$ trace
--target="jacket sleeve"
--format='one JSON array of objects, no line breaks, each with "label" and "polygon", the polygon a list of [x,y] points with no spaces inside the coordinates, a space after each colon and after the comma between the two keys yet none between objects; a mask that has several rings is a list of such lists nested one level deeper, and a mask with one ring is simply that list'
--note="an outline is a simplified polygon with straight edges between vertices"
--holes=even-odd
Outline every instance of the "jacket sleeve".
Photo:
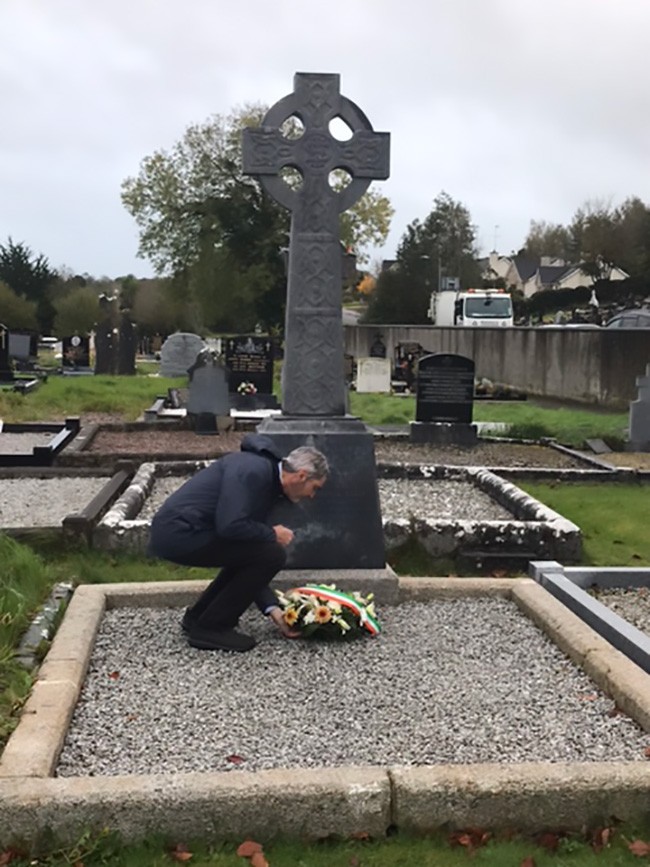
[{"label": "jacket sleeve", "polygon": [[217,536],[225,539],[259,541],[276,541],[276,536],[272,528],[262,521],[273,503],[273,464],[265,459],[255,464],[235,464],[227,467],[221,482],[220,489],[215,511],[215,528]]}]

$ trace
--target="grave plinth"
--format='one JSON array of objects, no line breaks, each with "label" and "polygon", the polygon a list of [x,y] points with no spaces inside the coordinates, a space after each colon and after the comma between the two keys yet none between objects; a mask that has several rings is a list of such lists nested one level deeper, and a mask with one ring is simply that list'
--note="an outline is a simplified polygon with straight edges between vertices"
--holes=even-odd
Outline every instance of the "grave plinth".
[{"label": "grave plinth", "polygon": [[410,438],[412,442],[421,443],[452,444],[471,446],[477,443],[477,428],[472,423],[474,384],[474,363],[472,359],[449,353],[437,353],[424,356],[419,360],[417,380],[416,421],[410,423]]},{"label": "grave plinth", "polygon": [[[339,214],[353,205],[366,191],[372,179],[386,179],[389,174],[389,134],[375,132],[363,112],[339,92],[340,78],[335,74],[297,74],[294,79],[294,91],[270,108],[258,129],[248,128],[243,133],[243,171],[256,177],[269,194],[292,212],[289,250],[282,416],[264,421],[258,430],[272,437],[284,454],[299,445],[312,444],[326,454],[332,471],[326,487],[306,509],[290,554],[290,568],[384,568],[385,562],[372,435],[360,420],[347,416],[342,315],[342,278]],[[329,175],[338,168],[347,171],[351,182],[341,190],[332,189]],[[349,127],[352,137],[342,142],[329,131],[331,121],[340,119]],[[300,172],[302,184],[291,188],[280,174],[288,166]],[[290,117],[302,122],[302,134],[297,139],[283,133]]]}]

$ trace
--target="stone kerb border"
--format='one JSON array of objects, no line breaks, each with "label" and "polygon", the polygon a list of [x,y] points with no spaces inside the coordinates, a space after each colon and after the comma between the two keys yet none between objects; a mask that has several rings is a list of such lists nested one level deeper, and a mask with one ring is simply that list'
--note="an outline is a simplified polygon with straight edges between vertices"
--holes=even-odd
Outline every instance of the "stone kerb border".
[{"label": "stone kerb border", "polygon": [[[515,552],[533,551],[538,556],[551,557],[574,561],[580,558],[582,541],[580,528],[564,517],[532,497],[512,483],[501,478],[492,471],[478,468],[450,468],[438,466],[410,465],[380,465],[379,476],[387,478],[434,479],[439,478],[468,480],[514,515],[512,521],[472,521],[445,519],[384,520],[384,535],[387,548],[391,549],[405,542],[410,535],[415,535],[431,556],[444,556],[471,549],[484,549]],[[550,554],[551,550],[562,554]]]},{"label": "stone kerb border", "polygon": [[646,672],[650,674],[650,637],[584,590],[591,586],[610,588],[650,587],[650,568],[601,568],[565,567],[554,561],[534,561],[529,564],[529,571],[534,579],[605,639],[639,666]]},{"label": "stone kerb border", "polygon": [[[453,765],[418,767],[367,767],[202,774],[61,778],[53,777],[65,734],[85,676],[99,625],[106,607],[123,605],[168,606],[184,605],[202,589],[193,581],[158,584],[79,586],[43,666],[19,724],[0,759],[0,846],[21,842],[35,843],[49,830],[63,843],[74,842],[82,832],[109,827],[131,841],[155,832],[173,839],[242,839],[248,835],[264,840],[283,835],[309,839],[363,833],[383,837],[391,825],[419,834],[443,827],[505,827],[539,831],[546,827],[574,829],[606,822],[612,816],[632,821],[646,816],[650,784],[650,766],[643,763],[549,763]],[[650,731],[650,678],[531,579],[399,579],[400,601],[469,595],[499,595],[513,600],[627,713]]]}]

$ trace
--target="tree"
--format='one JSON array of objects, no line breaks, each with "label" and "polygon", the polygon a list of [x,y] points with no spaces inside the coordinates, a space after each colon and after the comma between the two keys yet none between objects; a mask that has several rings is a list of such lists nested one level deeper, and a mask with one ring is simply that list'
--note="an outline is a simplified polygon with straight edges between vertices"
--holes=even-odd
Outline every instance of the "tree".
[{"label": "tree", "polygon": [[43,254],[34,255],[23,242],[16,243],[9,237],[5,245],[0,245],[0,280],[7,284],[17,295],[36,304],[38,325],[45,334],[50,330],[54,313],[49,295],[49,291],[57,276],[56,272],[50,268],[48,261]]},{"label": "tree", "polygon": [[73,288],[66,294],[55,300],[54,333],[62,337],[77,333],[83,335],[89,332],[97,322],[99,314],[99,306],[98,295],[90,286]]},{"label": "tree", "polygon": [[38,330],[38,323],[36,313],[36,304],[19,295],[4,282],[0,282],[0,322],[10,329],[21,330]]},{"label": "tree", "polygon": [[[255,179],[242,175],[241,132],[245,126],[259,125],[267,109],[260,104],[244,106],[227,116],[215,115],[202,124],[191,125],[169,153],[161,149],[142,161],[138,176],[125,179],[122,185],[122,202],[137,222],[140,232],[139,255],[149,259],[158,273],[173,276],[186,298],[190,297],[197,317],[212,328],[242,318],[260,321],[268,327],[282,323],[286,279],[281,249],[288,247],[289,212],[267,196]],[[343,220],[343,239],[352,246],[381,242],[387,236],[392,210],[387,199],[369,191]]]},{"label": "tree", "polygon": [[395,270],[382,272],[379,276],[376,289],[372,294],[366,320],[376,322],[393,322],[426,323],[431,293],[439,290],[442,277],[458,277],[462,288],[479,285],[480,276],[474,230],[469,211],[443,191],[435,198],[433,210],[422,223],[417,219],[410,223],[397,249]]},{"label": "tree", "polygon": [[523,247],[519,252],[531,259],[539,261],[543,255],[561,259],[568,262],[574,261],[575,251],[575,243],[570,229],[559,224],[550,224],[543,221],[531,220],[529,232]]}]

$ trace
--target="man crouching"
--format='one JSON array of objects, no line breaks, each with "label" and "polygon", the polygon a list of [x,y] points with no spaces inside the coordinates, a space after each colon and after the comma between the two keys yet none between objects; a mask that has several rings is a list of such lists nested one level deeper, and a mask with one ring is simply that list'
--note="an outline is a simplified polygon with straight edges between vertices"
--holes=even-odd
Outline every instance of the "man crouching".
[{"label": "man crouching", "polygon": [[269,526],[266,521],[276,501],[284,496],[294,503],[313,496],[326,482],[329,469],[325,456],[314,447],[298,447],[283,459],[271,439],[263,435],[248,435],[242,440],[240,453],[227,454],[193,476],[167,499],[153,518],[148,554],[183,565],[201,567],[222,567],[218,575],[183,617],[182,626],[191,647],[211,650],[248,651],[256,645],[255,639],[236,630],[239,618],[253,601],[270,618],[287,638],[297,636],[285,623],[276,596],[268,585],[286,562],[286,547],[293,541],[293,531],[284,525]]}]

